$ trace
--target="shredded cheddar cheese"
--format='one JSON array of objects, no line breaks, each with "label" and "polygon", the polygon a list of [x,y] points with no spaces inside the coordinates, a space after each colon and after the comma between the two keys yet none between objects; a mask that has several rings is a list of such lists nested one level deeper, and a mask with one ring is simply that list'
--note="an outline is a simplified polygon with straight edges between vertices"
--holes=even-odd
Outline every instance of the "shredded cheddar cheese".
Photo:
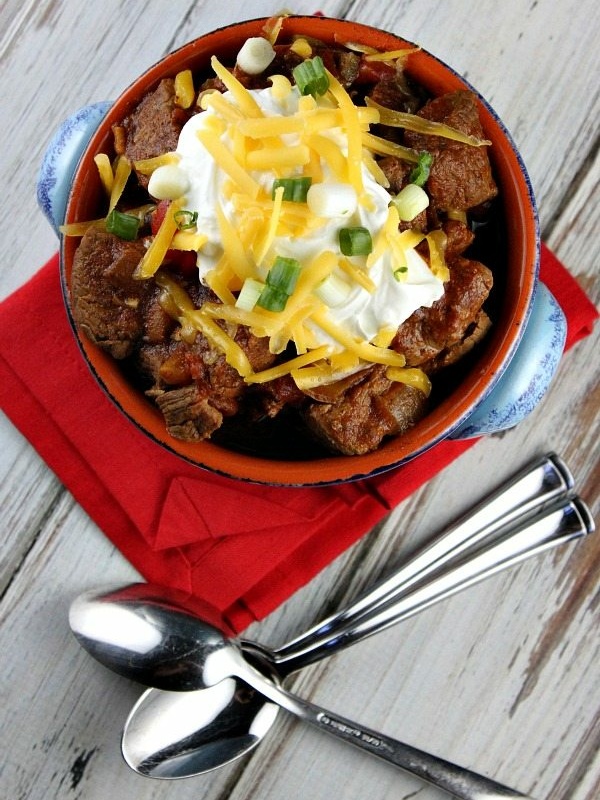
[{"label": "shredded cheddar cheese", "polygon": [[122,155],[117,159],[111,191],[109,203],[109,213],[115,208],[123,192],[132,170],[132,166],[130,161],[126,156]]},{"label": "shredded cheddar cheese", "polygon": [[253,150],[246,153],[246,164],[249,170],[264,170],[272,169],[278,171],[284,169],[289,170],[294,168],[303,166],[309,162],[310,158],[310,154],[307,145],[299,145],[282,148],[264,148],[260,150]]},{"label": "shredded cheddar cheese", "polygon": [[242,280],[253,275],[254,269],[248,250],[243,244],[234,227],[222,210],[220,204],[217,204],[217,219],[226,261],[238,277]]},{"label": "shredded cheddar cheese", "polygon": [[476,147],[490,145],[491,141],[466,134],[446,124],[430,120],[420,116],[394,110],[380,105],[367,96],[366,101],[368,106],[375,108],[379,111],[381,124],[404,128],[418,133],[443,137]]},{"label": "shredded cheddar cheese", "polygon": [[350,182],[354,187],[361,202],[366,205],[370,202],[365,195],[361,169],[362,161],[362,131],[357,108],[343,86],[331,73],[327,72],[329,80],[329,90],[335,99],[343,115],[348,143],[348,152],[347,156],[348,168],[348,175]]},{"label": "shredded cheddar cheese", "polygon": [[245,352],[216,322],[201,311],[190,312],[187,316],[190,320],[212,344],[214,346],[223,353],[228,364],[236,370],[238,374],[248,380],[254,374],[251,365]]},{"label": "shredded cheddar cheese", "polygon": [[89,220],[78,222],[70,223],[59,226],[60,233],[66,236],[75,237],[80,237],[84,235],[88,229],[94,226],[104,226],[105,218],[98,218],[100,219]]},{"label": "shredded cheddar cheese", "polygon": [[274,45],[280,33],[284,20],[288,14],[281,14],[269,18],[263,27],[263,32],[270,43]]},{"label": "shredded cheddar cheese", "polygon": [[366,53],[365,58],[366,61],[395,61],[405,58],[412,53],[418,52],[421,48],[417,46],[418,47],[409,47],[391,51]]},{"label": "shredded cheddar cheese", "polygon": [[417,368],[403,368],[389,367],[386,371],[386,376],[389,380],[403,383],[419,390],[428,398],[432,388],[431,382],[425,372]]},{"label": "shredded cheddar cheese", "polygon": [[312,317],[316,324],[320,327],[334,339],[355,355],[369,362],[401,367],[405,365],[406,361],[403,355],[394,351],[366,342],[356,340],[340,327],[334,324],[327,315],[321,311],[313,313]]},{"label": "shredded cheddar cheese", "polygon": [[372,152],[383,155],[393,155],[412,163],[417,163],[419,157],[418,153],[410,148],[398,144],[382,138],[368,132],[362,132],[362,142],[365,147],[369,148]]},{"label": "shredded cheddar cheese", "polygon": [[245,376],[246,383],[262,383],[274,380],[288,374],[293,370],[299,369],[304,366],[315,362],[330,355],[331,349],[326,344],[316,349],[292,359],[289,361],[258,373],[253,373]]},{"label": "shredded cheddar cheese", "polygon": [[184,207],[184,197],[171,203],[158,231],[134,272],[133,277],[137,279],[146,279],[155,275],[162,263],[177,231],[177,221],[175,217],[176,212],[180,210]]},{"label": "shredded cheddar cheese", "polygon": [[198,251],[205,245],[209,238],[204,234],[184,231],[179,231],[175,233],[169,248],[186,251]]},{"label": "shredded cheddar cheese", "polygon": [[276,191],[269,222],[262,241],[256,253],[256,261],[258,265],[263,263],[269,250],[272,245],[275,238],[281,214],[284,190],[284,187],[279,187]]},{"label": "shredded cheddar cheese", "polygon": [[108,154],[102,153],[94,156],[94,161],[98,170],[99,176],[105,192],[110,199],[114,178],[112,167]]},{"label": "shredded cheddar cheese", "polygon": [[271,83],[273,96],[279,101],[283,101],[288,97],[292,90],[292,85],[288,78],[282,75],[274,75],[269,78]]},{"label": "shredded cheddar cheese", "polygon": [[168,165],[175,164],[180,160],[178,155],[173,152],[168,152],[155,157],[133,161],[133,168],[139,173],[148,176],[152,174],[158,167]]},{"label": "shredded cheddar cheese", "polygon": [[442,229],[429,232],[425,237],[429,246],[430,262],[431,271],[444,282],[448,281],[450,276],[450,272],[446,264],[445,258],[446,236]]},{"label": "shredded cheddar cheese", "polygon": [[370,293],[374,292],[377,287],[366,271],[355,265],[346,258],[342,258],[339,262],[340,268],[356,283],[361,286]]},{"label": "shredded cheddar cheese", "polygon": [[225,173],[227,173],[240,189],[252,197],[256,198],[260,193],[260,186],[239,163],[230,151],[219,138],[213,136],[209,130],[199,130],[197,135],[204,146]]},{"label": "shredded cheddar cheese", "polygon": [[292,370],[291,376],[299,389],[305,391],[335,382],[365,369],[365,365],[353,364],[352,366],[335,368],[332,364],[325,362],[317,362],[315,365]]},{"label": "shredded cheddar cheese", "polygon": [[215,56],[211,57],[211,65],[216,74],[231,93],[241,111],[248,117],[263,117],[260,107],[250,93],[235,77],[232,73],[223,66]]},{"label": "shredded cheddar cheese", "polygon": [[192,72],[188,69],[178,72],[174,78],[175,99],[175,103],[182,108],[187,109],[194,103],[195,93]]},{"label": "shredded cheddar cheese", "polygon": [[296,116],[277,117],[243,118],[239,121],[238,130],[244,135],[254,139],[262,139],[269,136],[279,136],[292,133],[300,133],[304,128],[304,121],[301,116]]}]

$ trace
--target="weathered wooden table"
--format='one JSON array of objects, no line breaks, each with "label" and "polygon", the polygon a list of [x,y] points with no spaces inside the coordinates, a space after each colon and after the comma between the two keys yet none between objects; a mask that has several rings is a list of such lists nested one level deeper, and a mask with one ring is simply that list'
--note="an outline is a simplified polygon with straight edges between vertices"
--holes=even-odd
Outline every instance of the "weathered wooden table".
[{"label": "weathered wooden table", "polygon": [[[442,797],[441,793],[282,715],[276,730],[251,757],[210,775],[173,784],[139,778],[124,765],[119,754],[119,731],[139,688],[101,668],[78,647],[67,626],[67,608],[73,596],[90,585],[136,578],[135,572],[94,525],[24,439],[2,417],[0,458],[2,511],[0,637],[0,796],[9,800],[190,798],[274,800]],[[600,796],[600,693],[598,603],[600,540],[597,535],[504,573],[297,676],[291,684],[299,693],[363,723],[501,780],[543,800],[593,800]],[[597,135],[600,17],[595,0],[482,0],[477,4],[431,0],[323,0],[321,10],[399,32],[449,62],[487,97],[509,127],[528,165],[539,204],[543,237],[596,301],[600,297]],[[279,12],[279,4],[258,0],[235,3],[143,0],[4,0],[0,7],[0,80],[2,119],[0,199],[4,256],[0,276],[2,298],[17,288],[54,252],[57,243],[35,204],[35,175],[48,138],[64,116],[88,102],[114,98],[138,73],[173,48],[219,24]],[[599,507],[598,331],[565,356],[550,391],[534,413],[516,429],[481,442],[389,515],[386,520],[250,633],[269,645],[282,642],[355,594],[529,458],[550,448],[560,452],[574,471],[579,491],[596,513]],[[313,13],[314,2],[295,0],[294,12]]]}]

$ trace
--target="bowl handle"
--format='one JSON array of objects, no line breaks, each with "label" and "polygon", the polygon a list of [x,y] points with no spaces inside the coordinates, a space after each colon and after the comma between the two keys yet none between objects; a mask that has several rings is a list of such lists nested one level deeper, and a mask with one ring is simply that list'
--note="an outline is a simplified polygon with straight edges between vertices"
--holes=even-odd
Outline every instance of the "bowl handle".
[{"label": "bowl handle", "polygon": [[54,134],[46,149],[37,179],[37,201],[42,211],[55,231],[59,236],[59,226],[64,223],[67,201],[74,173],[80,158],[91,137],[112,104],[111,102],[100,102],[83,107],[65,120]]},{"label": "bowl handle", "polygon": [[465,439],[496,432],[513,427],[531,413],[546,392],[562,356],[566,337],[566,321],[564,313],[553,296],[544,284],[539,283],[533,302],[531,313],[521,340],[514,355],[507,368],[489,394],[468,418],[451,434],[450,438]]}]

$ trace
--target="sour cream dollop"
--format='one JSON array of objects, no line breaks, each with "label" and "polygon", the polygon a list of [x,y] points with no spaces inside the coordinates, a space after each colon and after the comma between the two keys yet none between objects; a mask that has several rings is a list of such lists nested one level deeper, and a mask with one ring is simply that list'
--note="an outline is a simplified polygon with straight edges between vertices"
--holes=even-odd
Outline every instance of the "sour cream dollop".
[{"label": "sour cream dollop", "polygon": [[[353,281],[343,302],[328,309],[331,319],[357,338],[371,342],[383,330],[395,329],[421,306],[429,307],[444,294],[443,282],[433,274],[425,260],[412,248],[406,251],[406,271],[399,281],[395,275],[392,254],[388,249],[368,268],[368,275],[376,286],[372,293]],[[214,269],[223,253],[217,215],[217,203],[235,227],[236,212],[225,188],[230,179],[197,137],[200,130],[208,130],[215,113],[209,106],[205,111],[192,117],[185,125],[180,135],[176,152],[180,157],[179,168],[186,176],[189,188],[186,194],[186,208],[197,213],[197,230],[208,237],[208,242],[198,254],[197,262],[200,280],[204,282],[208,272]],[[372,200],[367,206],[359,202],[351,216],[325,218],[320,225],[293,237],[275,236],[270,252],[306,264],[325,250],[340,254],[339,231],[342,227],[362,226],[369,231],[374,242],[387,219],[391,196],[362,164],[362,179],[365,191]],[[283,97],[269,88],[250,91],[265,116],[290,116],[298,113],[300,96],[295,86]],[[331,128],[320,133],[331,139],[345,155],[348,148],[347,139],[341,128]],[[248,172],[266,191],[269,197],[275,175],[272,170]],[[323,183],[333,185],[337,180],[323,160],[322,165]],[[329,336],[315,326],[313,332],[320,344],[334,344]],[[283,137],[286,146],[295,146],[299,140],[299,134],[286,133]],[[366,256],[354,256],[349,259],[358,267],[366,268]],[[226,130],[219,138],[230,150],[233,145],[230,133]],[[227,91],[223,97],[235,105],[235,99]],[[342,280],[348,281],[347,276],[338,268]]]}]

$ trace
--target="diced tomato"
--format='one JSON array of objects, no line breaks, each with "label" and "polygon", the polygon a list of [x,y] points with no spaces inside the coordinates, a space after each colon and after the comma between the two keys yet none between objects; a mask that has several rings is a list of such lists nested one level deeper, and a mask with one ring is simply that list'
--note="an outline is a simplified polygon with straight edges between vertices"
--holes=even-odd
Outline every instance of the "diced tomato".
[{"label": "diced tomato", "polygon": [[392,77],[396,72],[395,67],[387,62],[367,60],[363,55],[360,60],[358,76],[356,82],[362,84],[373,84],[385,77]]},{"label": "diced tomato", "polygon": [[197,255],[195,251],[172,250],[168,250],[166,254],[164,263],[166,267],[184,277],[193,278],[198,276],[197,261]]},{"label": "diced tomato", "polygon": [[152,235],[156,235],[165,217],[166,213],[171,201],[169,200],[161,200],[151,215],[151,229]]}]

